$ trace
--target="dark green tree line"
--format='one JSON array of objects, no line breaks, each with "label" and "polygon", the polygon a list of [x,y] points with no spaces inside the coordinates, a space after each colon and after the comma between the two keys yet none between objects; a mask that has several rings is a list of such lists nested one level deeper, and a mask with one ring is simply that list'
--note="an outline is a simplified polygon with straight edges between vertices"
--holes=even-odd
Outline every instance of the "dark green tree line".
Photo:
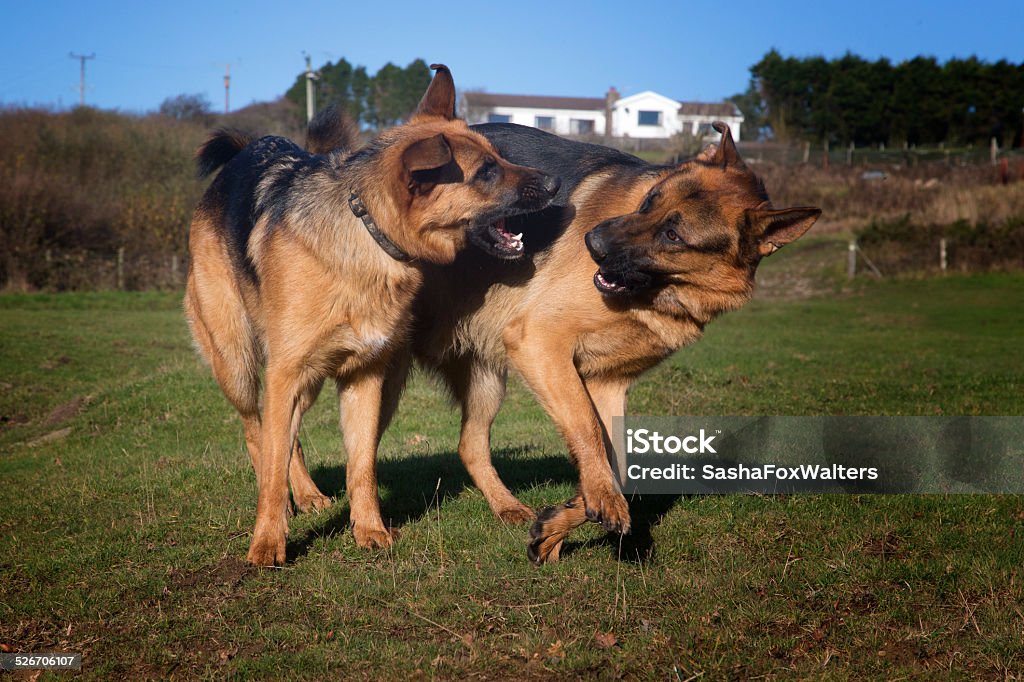
[{"label": "dark green tree line", "polygon": [[[318,109],[334,104],[342,106],[356,121],[374,128],[381,128],[393,125],[405,119],[415,108],[431,80],[431,72],[427,64],[419,58],[403,68],[388,62],[371,77],[364,66],[354,66],[342,57],[335,63],[326,62],[318,71],[319,77],[316,83],[316,102]],[[304,107],[306,103],[305,73],[301,73],[286,94],[286,98]]]},{"label": "dark green tree line", "polygon": [[773,49],[751,68],[752,77],[747,91],[732,98],[749,119],[748,128],[768,131],[779,139],[866,145],[881,144],[986,144],[994,136],[1002,146],[1020,146],[1024,119],[1024,66],[1003,60],[990,64],[974,57],[951,60],[942,65],[933,57],[919,57],[893,65],[887,58],[871,61],[849,53],[837,59],[784,57]]}]

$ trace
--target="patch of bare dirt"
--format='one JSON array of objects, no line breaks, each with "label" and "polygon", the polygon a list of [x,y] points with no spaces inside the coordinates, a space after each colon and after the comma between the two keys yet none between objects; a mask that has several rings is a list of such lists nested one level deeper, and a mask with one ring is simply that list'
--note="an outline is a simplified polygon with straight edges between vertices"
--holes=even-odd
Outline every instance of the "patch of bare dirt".
[{"label": "patch of bare dirt", "polygon": [[50,413],[43,422],[48,425],[56,425],[68,420],[78,415],[91,401],[91,396],[79,396],[66,403],[60,405],[50,412]]}]

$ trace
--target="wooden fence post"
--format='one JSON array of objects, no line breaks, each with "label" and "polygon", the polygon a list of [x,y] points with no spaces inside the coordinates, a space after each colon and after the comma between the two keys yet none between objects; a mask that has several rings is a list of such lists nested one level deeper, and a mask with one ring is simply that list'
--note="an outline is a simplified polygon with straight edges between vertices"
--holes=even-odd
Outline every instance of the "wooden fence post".
[{"label": "wooden fence post", "polygon": [[856,258],[857,246],[855,237],[849,241],[848,250],[847,273],[847,278],[851,281],[855,278],[856,272]]},{"label": "wooden fence post", "polygon": [[116,273],[116,286],[118,290],[124,290],[124,247],[119,247],[117,252]]},{"label": "wooden fence post", "polygon": [[939,245],[940,265],[941,272],[945,273],[948,265],[947,258],[947,241],[945,237],[941,237]]},{"label": "wooden fence post", "polygon": [[855,147],[854,142],[851,141],[847,150],[846,162],[848,166],[853,166],[853,156]]}]

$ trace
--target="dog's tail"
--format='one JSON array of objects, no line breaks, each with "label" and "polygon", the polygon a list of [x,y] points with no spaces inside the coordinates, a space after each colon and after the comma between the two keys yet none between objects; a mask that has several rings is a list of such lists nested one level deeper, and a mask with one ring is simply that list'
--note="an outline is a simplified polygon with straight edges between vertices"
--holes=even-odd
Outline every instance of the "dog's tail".
[{"label": "dog's tail", "polygon": [[331,105],[320,112],[310,121],[307,129],[306,146],[307,151],[316,154],[326,154],[333,151],[352,151],[358,144],[358,127],[349,115],[338,105]]},{"label": "dog's tail", "polygon": [[216,130],[207,141],[197,150],[196,157],[198,178],[205,178],[227,163],[243,149],[255,140],[254,135],[230,128]]}]

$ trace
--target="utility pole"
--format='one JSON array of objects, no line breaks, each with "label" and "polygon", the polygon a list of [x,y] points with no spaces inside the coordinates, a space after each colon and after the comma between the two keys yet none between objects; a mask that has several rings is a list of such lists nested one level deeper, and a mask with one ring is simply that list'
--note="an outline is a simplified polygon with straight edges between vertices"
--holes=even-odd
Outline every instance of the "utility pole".
[{"label": "utility pole", "polygon": [[224,79],[225,96],[224,103],[224,113],[227,114],[229,113],[229,104],[230,74],[230,64],[227,64]]},{"label": "utility pole", "polygon": [[85,106],[85,94],[86,90],[85,79],[85,64],[86,60],[92,59],[96,58],[94,53],[87,55],[79,55],[72,52],[68,56],[71,58],[80,60],[80,83],[79,87],[80,97],[80,106]]},{"label": "utility pole", "polygon": [[318,76],[313,71],[311,67],[311,56],[305,54],[306,68],[306,93],[307,115],[307,122],[311,121],[315,114],[315,95],[314,82]]}]

